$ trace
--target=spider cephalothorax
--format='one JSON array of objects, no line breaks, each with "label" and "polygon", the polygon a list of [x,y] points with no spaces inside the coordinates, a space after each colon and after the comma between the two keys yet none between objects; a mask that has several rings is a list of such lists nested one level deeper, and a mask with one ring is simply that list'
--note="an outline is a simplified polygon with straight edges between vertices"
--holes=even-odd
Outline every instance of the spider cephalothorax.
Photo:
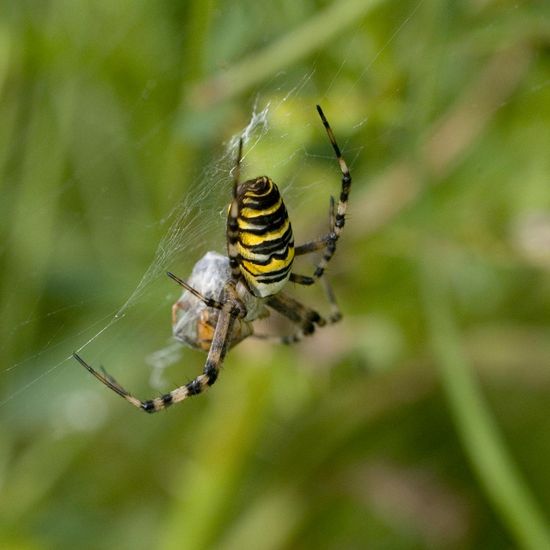
[{"label": "spider cephalothorax", "polygon": [[[329,215],[329,232],[322,237],[295,247],[291,225],[285,205],[277,187],[270,178],[263,176],[240,183],[239,178],[243,143],[241,138],[234,172],[232,199],[228,209],[226,237],[227,245],[227,257],[210,251],[196,263],[187,283],[169,272],[168,275],[186,290],[172,308],[173,335],[181,342],[208,352],[203,373],[190,382],[154,399],[141,400],[128,392],[112,377],[105,372],[98,372],[75,353],[75,358],[95,377],[133,405],[147,412],[155,412],[203,391],[215,382],[227,351],[246,337],[273,338],[283,343],[293,343],[312,333],[315,328],[340,319],[341,315],[331,290],[323,276],[325,268],[333,255],[344,224],[351,183],[351,176],[323,111],[316,106],[335,153],[342,175],[342,182],[338,205],[331,196]],[[304,285],[314,284],[318,279],[323,283],[331,308],[331,315],[327,319],[287,294],[282,290],[288,281]],[[298,326],[293,334],[280,337],[270,337],[254,333],[253,321],[268,316],[271,309],[276,311]],[[312,276],[299,275],[292,271],[294,257],[322,250],[323,254]]]}]

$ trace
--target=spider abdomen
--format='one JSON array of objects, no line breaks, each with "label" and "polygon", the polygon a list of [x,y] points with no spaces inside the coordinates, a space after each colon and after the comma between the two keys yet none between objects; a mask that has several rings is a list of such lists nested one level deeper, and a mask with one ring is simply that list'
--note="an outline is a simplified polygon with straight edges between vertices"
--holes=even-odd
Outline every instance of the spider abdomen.
[{"label": "spider abdomen", "polygon": [[257,297],[266,297],[278,293],[286,283],[290,275],[294,256],[294,243],[291,225],[286,208],[277,187],[270,178],[264,176],[243,183],[238,187],[237,197],[239,209],[237,221],[238,231],[238,240],[237,245],[239,269],[251,292]]}]

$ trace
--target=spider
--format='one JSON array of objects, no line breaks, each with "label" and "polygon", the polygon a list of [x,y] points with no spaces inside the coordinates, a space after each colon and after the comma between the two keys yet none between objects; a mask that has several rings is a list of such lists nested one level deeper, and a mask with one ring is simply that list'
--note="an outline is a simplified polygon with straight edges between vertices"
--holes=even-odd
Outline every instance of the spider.
[{"label": "spider", "polygon": [[[173,334],[175,338],[191,346],[208,352],[203,372],[193,380],[159,397],[143,401],[130,393],[105,371],[97,371],[75,352],[73,357],[101,382],[134,406],[148,413],[158,412],[191,396],[200,394],[215,383],[228,350],[249,336],[275,340],[287,344],[298,342],[305,336],[312,334],[316,328],[340,320],[341,315],[330,287],[323,276],[326,266],[333,256],[343,228],[351,184],[351,175],[328,122],[321,108],[318,104],[317,110],[332,146],[342,174],[340,196],[336,207],[334,198],[330,197],[328,234],[295,247],[291,225],[284,202],[275,183],[266,175],[239,183],[243,144],[241,137],[233,176],[232,200],[228,208],[226,232],[227,257],[210,251],[196,263],[187,283],[172,273],[166,274],[184,289],[182,296],[172,307]],[[322,283],[331,308],[330,316],[326,320],[316,311],[304,305],[283,291],[288,281],[307,286],[318,281]],[[253,321],[268,316],[271,308],[298,325],[294,333],[280,337],[254,334]],[[311,276],[297,274],[292,271],[294,257],[322,250],[323,254]]]}]

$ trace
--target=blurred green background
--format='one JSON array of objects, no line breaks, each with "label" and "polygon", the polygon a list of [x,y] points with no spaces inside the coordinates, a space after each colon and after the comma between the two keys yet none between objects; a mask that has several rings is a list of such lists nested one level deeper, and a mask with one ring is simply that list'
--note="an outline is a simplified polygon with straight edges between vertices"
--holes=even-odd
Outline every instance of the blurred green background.
[{"label": "blurred green background", "polygon": [[[0,545],[10,549],[74,548],[253,549],[304,548],[550,548],[550,448],[550,6],[546,0],[376,1],[136,1],[4,0],[0,12]],[[188,350],[160,377],[147,358],[170,343],[170,307],[180,293],[163,273],[167,268],[184,277],[205,250],[224,248],[223,205],[228,202],[233,139],[268,105],[266,124],[257,127],[245,147],[244,177],[267,174],[282,186],[299,243],[325,231],[329,196],[340,189],[338,168],[314,106],[322,103],[354,176],[347,228],[328,272],[345,315],[343,321],[293,348],[248,340],[230,352],[219,381],[210,392],[155,416],[142,415],[96,381],[69,357],[76,348],[95,366],[103,365],[129,390],[146,399],[194,377],[202,369],[205,355]],[[322,297],[315,289],[289,288],[296,296],[326,312]],[[302,259],[299,271],[308,273],[312,265]]]}]

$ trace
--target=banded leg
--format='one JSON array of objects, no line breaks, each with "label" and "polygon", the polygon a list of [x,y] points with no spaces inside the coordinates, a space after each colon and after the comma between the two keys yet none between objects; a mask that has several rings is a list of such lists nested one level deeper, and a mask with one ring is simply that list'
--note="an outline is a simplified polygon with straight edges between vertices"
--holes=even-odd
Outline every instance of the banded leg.
[{"label": "banded leg", "polygon": [[72,356],[96,378],[102,383],[122,397],[132,405],[148,413],[153,413],[164,409],[171,405],[182,401],[187,398],[201,393],[215,383],[230,343],[230,337],[236,317],[244,315],[233,301],[224,302],[223,308],[219,316],[211,346],[204,366],[203,373],[190,382],[175,389],[157,398],[142,400],[130,393],[124,388],[110,375],[106,371],[100,372],[96,370],[75,352]]},{"label": "banded leg", "polygon": [[313,241],[309,241],[301,245],[295,246],[295,256],[303,255],[318,251],[326,247],[329,238],[326,236]]},{"label": "banded leg", "polygon": [[240,137],[236,162],[233,171],[233,190],[232,201],[229,207],[226,230],[227,250],[231,271],[232,279],[236,281],[240,276],[240,270],[238,260],[238,238],[239,234],[238,229],[238,222],[239,208],[237,198],[237,193],[240,175],[240,166],[242,158],[243,141]]},{"label": "banded leg", "polygon": [[[215,299],[206,297],[171,272],[167,272],[167,275],[179,285],[195,296],[196,298],[200,300],[208,307],[219,309],[223,309],[223,304]],[[172,306],[172,325],[175,325],[177,321],[177,313],[179,309],[184,310],[185,308],[178,299]]]},{"label": "banded leg", "polygon": [[[310,241],[296,247],[295,248],[295,256],[308,254],[326,248],[328,244],[334,236],[335,216],[335,204],[334,197],[330,196],[329,219],[329,232],[327,235],[316,240]],[[295,283],[308,286],[314,284],[316,279],[312,277],[291,273],[289,280]]]},{"label": "banded leg", "polygon": [[[285,344],[296,343],[300,341],[306,336],[313,334],[316,326],[321,327],[329,323],[335,322],[337,315],[332,313],[328,320],[322,317],[319,313],[284,293],[280,293],[269,298],[267,302],[269,306],[294,323],[298,324],[299,328],[293,334],[282,336],[277,336],[258,334],[253,335],[261,339],[274,341]],[[327,295],[332,299],[335,297],[330,289]],[[338,316],[340,316],[338,309]],[[336,307],[336,302],[334,301]]]},{"label": "banded leg", "polygon": [[[281,336],[261,334],[252,334],[256,338],[282,344],[292,344],[300,342],[304,337],[313,334],[314,331],[307,323],[307,319],[299,315],[305,310],[310,312],[310,317],[318,313],[310,309],[296,301],[291,300],[300,307],[296,310],[291,304],[287,302],[287,309],[274,307],[272,304],[268,304],[274,309],[292,321],[302,326],[292,333],[288,335]],[[333,324],[341,320],[342,316],[341,311],[337,303],[331,286],[324,276],[321,279],[330,308],[330,313],[329,317],[325,319],[321,317],[321,323],[314,323],[313,329],[317,326],[321,326]],[[285,300],[290,297],[285,296]]]},{"label": "banded leg", "polygon": [[343,158],[333,132],[320,106],[318,104],[316,107],[332,146],[342,174],[342,178],[341,189],[336,213],[330,227],[330,232],[325,237],[297,247],[301,254],[309,253],[323,248],[323,240],[326,244],[324,246],[325,250],[323,255],[316,268],[312,277],[302,276],[295,276],[292,280],[299,284],[310,285],[322,276],[336,249],[336,244],[341,235],[345,222],[345,218],[350,190],[352,181],[348,166]]}]

